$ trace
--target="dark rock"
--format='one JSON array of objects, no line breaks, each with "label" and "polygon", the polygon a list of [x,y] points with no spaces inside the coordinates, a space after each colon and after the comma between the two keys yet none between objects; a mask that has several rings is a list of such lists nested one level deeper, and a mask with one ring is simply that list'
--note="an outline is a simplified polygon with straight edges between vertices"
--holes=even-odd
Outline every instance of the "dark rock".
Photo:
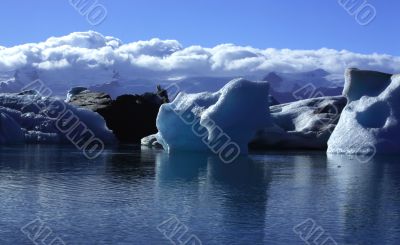
[{"label": "dark rock", "polygon": [[156,120],[159,108],[164,103],[169,102],[167,92],[158,86],[157,89],[157,93],[146,93],[142,95],[132,94],[121,95],[114,100],[112,100],[110,96],[104,93],[98,93],[89,91],[82,88],[70,90],[68,102],[74,105],[94,111],[100,114],[105,120],[109,129],[113,131],[114,134],[121,143],[140,143],[141,139],[146,136],[157,133]]}]

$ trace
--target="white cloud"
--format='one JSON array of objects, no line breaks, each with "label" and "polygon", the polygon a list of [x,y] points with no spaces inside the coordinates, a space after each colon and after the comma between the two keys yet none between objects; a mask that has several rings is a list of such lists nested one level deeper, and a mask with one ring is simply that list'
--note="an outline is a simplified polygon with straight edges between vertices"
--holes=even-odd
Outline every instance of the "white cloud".
[{"label": "white cloud", "polygon": [[249,75],[261,77],[272,71],[285,72],[302,72],[321,68],[333,74],[343,74],[344,69],[348,67],[357,67],[363,69],[371,69],[395,73],[399,72],[400,62],[400,57],[382,54],[360,54],[344,50],[340,51],[326,48],[315,50],[261,49],[250,47],[237,46],[233,44],[223,44],[210,48],[198,46],[183,47],[178,41],[154,39],[123,44],[121,40],[113,37],[104,36],[96,32],[91,31],[75,33],[61,37],[52,37],[43,42],[26,44],[13,47],[0,47],[0,74],[25,67],[32,67],[37,68],[42,77],[54,83],[61,83],[74,84],[86,82],[93,83],[107,82],[111,77],[114,70],[118,71],[121,76],[127,80],[139,78],[162,79],[173,77],[208,76],[244,76]]}]

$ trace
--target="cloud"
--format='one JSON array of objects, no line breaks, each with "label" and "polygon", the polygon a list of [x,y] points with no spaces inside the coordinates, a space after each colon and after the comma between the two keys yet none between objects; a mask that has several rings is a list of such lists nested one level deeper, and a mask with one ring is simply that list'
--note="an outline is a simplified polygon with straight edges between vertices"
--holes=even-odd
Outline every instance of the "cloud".
[{"label": "cloud", "polygon": [[146,41],[139,41],[125,44],[117,38],[103,35],[96,32],[91,31],[87,32],[78,32],[62,37],[52,37],[42,43],[33,43],[10,47],[0,47],[0,74],[26,67],[31,67],[37,70],[41,77],[53,83],[77,84],[82,83],[98,83],[110,81],[114,71],[118,71],[119,75],[127,80],[142,78],[151,79],[166,79],[172,77],[214,76],[244,76],[248,75],[261,77],[272,71],[285,72],[303,72],[321,68],[333,74],[343,74],[344,69],[348,67],[357,67],[363,69],[371,69],[394,73],[399,72],[400,62],[400,57],[383,54],[365,54],[355,53],[345,50],[336,50],[324,48],[316,50],[260,49],[247,46],[239,46],[232,44],[223,44],[210,48],[198,46],[185,47],[175,40],[167,40],[153,39]]}]

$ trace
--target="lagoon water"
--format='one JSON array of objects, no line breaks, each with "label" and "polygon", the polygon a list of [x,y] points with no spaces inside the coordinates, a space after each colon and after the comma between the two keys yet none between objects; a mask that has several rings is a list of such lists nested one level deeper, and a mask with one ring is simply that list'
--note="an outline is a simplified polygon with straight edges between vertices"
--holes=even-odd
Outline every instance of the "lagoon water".
[{"label": "lagoon water", "polygon": [[[87,160],[78,150],[68,147],[40,146],[0,147],[0,244],[34,244],[26,230],[38,218],[42,226],[51,232],[42,244],[51,244],[51,238],[59,238],[66,244],[175,244],[184,244],[185,240],[192,238],[185,244],[196,244],[195,236],[204,244],[306,244],[296,231],[309,229],[303,224],[313,224],[314,238],[317,244],[352,244],[398,244],[400,237],[400,163],[398,157],[375,158],[366,162],[353,157],[331,156],[318,152],[254,152],[230,164],[223,164],[216,156],[197,154],[179,154],[169,155],[160,150],[142,149],[137,146],[124,146],[107,150],[95,160]],[[167,225],[171,220],[182,228],[174,235]],[[36,241],[45,237],[43,232]],[[53,244],[63,244],[58,240]]]}]

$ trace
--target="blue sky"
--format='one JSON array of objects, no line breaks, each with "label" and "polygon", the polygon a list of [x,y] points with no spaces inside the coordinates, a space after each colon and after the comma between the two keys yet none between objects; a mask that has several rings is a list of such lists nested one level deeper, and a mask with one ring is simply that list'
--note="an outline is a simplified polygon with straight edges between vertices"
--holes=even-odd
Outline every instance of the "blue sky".
[{"label": "blue sky", "polygon": [[350,50],[354,52],[367,53],[385,53],[393,55],[400,55],[398,12],[400,8],[400,0],[367,0],[377,9],[377,16],[368,26],[362,26],[339,5],[337,0],[248,0],[244,1],[202,0],[198,1],[182,0],[97,0],[106,7],[108,12],[107,18],[100,26],[93,27],[69,4],[69,0],[1,0],[0,5],[0,46],[11,46],[22,43],[43,41],[51,36],[61,36],[77,31],[95,30],[105,35],[109,35],[120,38],[124,42],[149,39],[155,37],[163,39],[175,39],[186,46],[195,44],[209,47],[224,43],[231,43],[263,48],[318,49],[322,47]]}]

